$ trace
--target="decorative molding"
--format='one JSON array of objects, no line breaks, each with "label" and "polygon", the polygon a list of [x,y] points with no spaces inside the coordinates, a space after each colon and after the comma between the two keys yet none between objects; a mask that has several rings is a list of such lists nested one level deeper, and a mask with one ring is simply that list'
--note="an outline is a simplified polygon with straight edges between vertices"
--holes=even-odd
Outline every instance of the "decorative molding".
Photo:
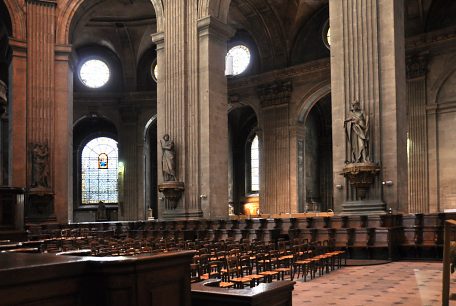
[{"label": "decorative molding", "polygon": [[225,41],[231,37],[235,34],[235,29],[232,27],[211,16],[207,16],[202,18],[197,21],[197,25],[199,36],[212,35],[222,41]]},{"label": "decorative molding", "polygon": [[429,60],[428,59],[428,53],[422,53],[420,54],[419,54],[407,57],[406,62],[406,71],[407,79],[413,79],[425,76],[427,72],[427,68]]},{"label": "decorative molding", "polygon": [[261,85],[257,87],[257,92],[260,99],[261,105],[263,107],[278,105],[287,104],[289,103],[292,91],[292,83],[291,79],[286,81],[277,81],[269,84]]},{"label": "decorative molding", "polygon": [[27,3],[41,5],[45,5],[52,6],[56,7],[57,5],[57,1],[55,0],[26,0]]},{"label": "decorative molding", "polygon": [[330,73],[330,62],[329,58],[326,59],[318,60],[284,69],[276,70],[252,76],[239,78],[235,78],[228,80],[228,85],[229,91],[237,90],[243,88],[248,88],[257,86],[266,83],[264,82],[283,81],[288,80],[293,78],[307,75],[313,73],[321,72],[325,72]]},{"label": "decorative molding", "polygon": [[25,41],[15,39],[10,37],[9,40],[9,44],[13,52],[13,56],[19,56],[26,57],[27,51],[27,42]]},{"label": "decorative molding", "polygon": [[456,40],[456,27],[452,27],[441,30],[427,33],[426,33],[406,39],[405,46],[407,52],[412,51],[419,49],[431,47],[438,44],[445,43]]}]

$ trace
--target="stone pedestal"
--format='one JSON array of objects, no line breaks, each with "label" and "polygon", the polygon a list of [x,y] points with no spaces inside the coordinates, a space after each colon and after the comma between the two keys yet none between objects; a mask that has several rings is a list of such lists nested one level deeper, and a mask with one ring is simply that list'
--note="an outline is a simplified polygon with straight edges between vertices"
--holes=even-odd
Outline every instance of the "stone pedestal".
[{"label": "stone pedestal", "polygon": [[185,187],[183,182],[172,181],[168,181],[162,183],[158,185],[158,191],[162,193],[166,202],[165,206],[166,212],[169,211],[175,211],[178,206],[179,199],[180,199],[182,195],[185,190]]}]

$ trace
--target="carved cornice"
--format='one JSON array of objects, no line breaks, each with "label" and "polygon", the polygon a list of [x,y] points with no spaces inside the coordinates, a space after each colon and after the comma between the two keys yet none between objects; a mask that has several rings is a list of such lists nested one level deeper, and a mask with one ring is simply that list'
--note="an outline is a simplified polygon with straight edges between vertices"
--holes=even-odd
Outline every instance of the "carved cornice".
[{"label": "carved cornice", "polygon": [[198,32],[200,37],[202,36],[211,35],[223,41],[225,41],[230,38],[235,34],[235,29],[232,27],[211,16],[207,16],[202,18],[197,21]]},{"label": "carved cornice", "polygon": [[57,6],[57,1],[55,0],[26,0],[26,2],[32,4],[45,5],[55,7]]},{"label": "carved cornice", "polygon": [[230,91],[245,88],[249,88],[258,86],[267,82],[273,82],[276,80],[284,81],[314,73],[325,72],[330,73],[330,62],[329,58],[307,63],[283,69],[277,70],[272,71],[260,74],[247,77],[235,78],[228,80],[228,87]]},{"label": "carved cornice", "polygon": [[431,47],[435,45],[438,45],[456,40],[456,27],[451,27],[442,30],[426,33],[406,39],[405,47],[407,52],[414,51]]},{"label": "carved cornice", "polygon": [[156,32],[158,33],[151,34],[152,43],[153,41],[157,46],[157,50],[159,49],[163,49],[164,47],[164,43],[165,37],[164,32]]},{"label": "carved cornice", "polygon": [[411,79],[423,77],[425,76],[427,72],[428,60],[428,54],[426,53],[422,53],[407,57],[406,62],[406,71],[407,79]]},{"label": "carved cornice", "polygon": [[286,81],[277,81],[272,83],[261,85],[257,87],[257,93],[260,99],[261,105],[263,107],[273,106],[276,105],[287,104],[290,100],[291,95],[292,91],[292,83],[290,79]]}]

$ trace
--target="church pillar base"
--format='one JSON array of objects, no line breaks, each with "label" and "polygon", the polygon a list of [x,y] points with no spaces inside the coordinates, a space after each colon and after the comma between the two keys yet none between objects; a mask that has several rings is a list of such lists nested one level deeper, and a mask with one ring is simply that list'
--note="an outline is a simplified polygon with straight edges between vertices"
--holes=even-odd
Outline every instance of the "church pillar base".
[{"label": "church pillar base", "polygon": [[342,211],[340,215],[377,215],[386,214],[386,204],[381,201],[377,200],[367,200],[365,201],[355,201],[345,202],[342,206]]}]

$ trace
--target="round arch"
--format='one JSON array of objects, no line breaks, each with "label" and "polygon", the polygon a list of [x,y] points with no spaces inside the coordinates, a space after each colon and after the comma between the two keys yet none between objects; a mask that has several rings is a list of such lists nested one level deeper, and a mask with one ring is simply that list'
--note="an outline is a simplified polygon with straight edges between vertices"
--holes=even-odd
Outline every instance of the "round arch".
[{"label": "round arch", "polygon": [[304,123],[307,116],[315,104],[323,98],[331,93],[331,84],[327,82],[322,82],[314,87],[308,94],[301,99],[300,107],[298,111],[298,115],[297,119],[298,123]]},{"label": "round arch", "polygon": [[432,104],[437,104],[438,102],[438,98],[441,90],[445,84],[446,82],[452,75],[456,70],[454,67],[456,66],[456,59],[454,58],[446,65],[447,69],[442,72],[435,82],[433,84],[431,87],[430,92],[430,101],[428,101]]},{"label": "round arch", "polygon": [[199,0],[199,18],[201,18],[207,16],[212,16],[216,18],[225,23],[227,22],[228,15],[229,9],[231,2],[231,0]]},{"label": "round arch", "polygon": [[148,214],[148,208],[152,209],[152,217],[158,218],[159,214],[158,195],[157,185],[158,181],[157,177],[158,173],[157,144],[157,136],[156,132],[157,124],[157,115],[155,115],[149,119],[145,126],[143,134],[144,147],[143,152],[144,172],[143,176],[144,184],[144,202],[145,216],[150,217]]},{"label": "round arch", "polygon": [[18,0],[4,0],[4,3],[8,11],[11,20],[12,26],[12,35],[15,39],[20,40],[25,40],[26,36],[26,28],[24,12],[17,1]]},{"label": "round arch", "polygon": [[[71,27],[74,21],[75,16],[79,9],[84,8],[84,10],[89,10],[93,7],[105,1],[106,0],[77,0],[73,1],[67,1],[66,5],[61,9],[60,13],[57,18],[57,22],[60,26],[56,30],[56,43],[64,45],[69,44],[70,40],[70,33]],[[157,24],[157,32],[162,31],[163,27],[163,7],[162,0],[151,0],[156,14]],[[13,1],[15,0],[8,0]]]}]

